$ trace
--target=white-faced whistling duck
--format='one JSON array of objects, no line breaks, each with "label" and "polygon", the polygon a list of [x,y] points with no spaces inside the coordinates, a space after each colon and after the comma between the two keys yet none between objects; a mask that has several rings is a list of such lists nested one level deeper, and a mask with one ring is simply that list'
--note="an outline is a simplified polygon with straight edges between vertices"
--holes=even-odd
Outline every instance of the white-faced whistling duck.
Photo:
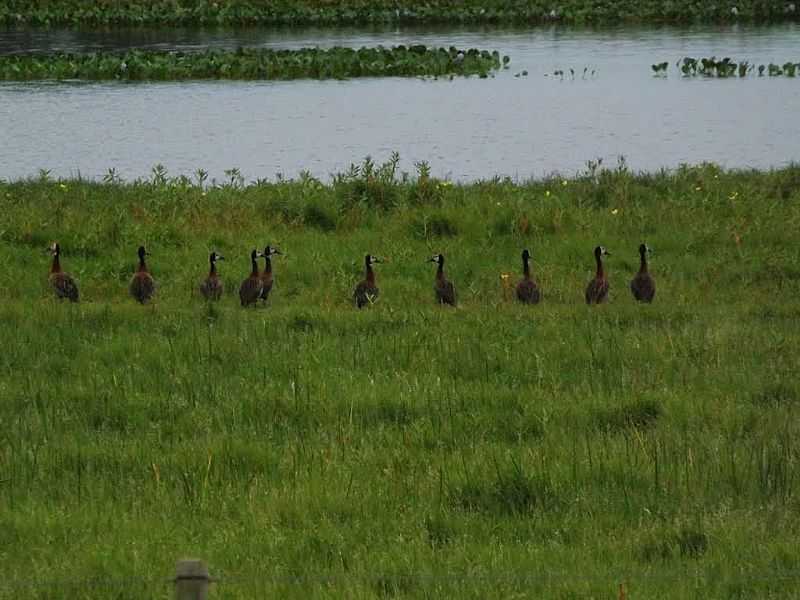
[{"label": "white-faced whistling duck", "polygon": [[441,254],[437,254],[432,257],[429,262],[433,262],[438,264],[434,288],[436,299],[439,304],[446,304],[456,306],[456,294],[454,284],[450,281],[446,279],[444,272],[445,257]]},{"label": "white-faced whistling duck", "polygon": [[271,260],[271,256],[283,254],[279,250],[268,245],[265,248],[262,256],[265,258],[265,268],[261,275],[262,284],[263,286],[259,297],[263,300],[266,301],[273,286],[273,278]]},{"label": "white-faced whistling duck", "polygon": [[648,271],[647,256],[652,250],[644,243],[639,246],[640,262],[640,268],[637,274],[630,282],[630,287],[634,297],[637,301],[649,303],[652,302],[655,294],[655,283]]},{"label": "white-faced whistling duck", "polygon": [[594,251],[596,263],[596,275],[589,283],[586,289],[585,298],[587,304],[598,304],[603,303],[607,300],[609,288],[609,283],[603,267],[602,256],[611,254],[602,246],[597,246]]},{"label": "white-faced whistling duck", "polygon": [[526,248],[522,253],[523,277],[516,287],[516,294],[519,301],[525,304],[537,304],[540,300],[540,290],[535,280],[531,275],[529,261],[532,255]]},{"label": "white-faced whistling duck", "polygon": [[223,293],[223,283],[218,276],[216,268],[216,260],[224,260],[225,257],[213,251],[209,257],[210,266],[208,276],[199,286],[200,292],[205,299],[211,301],[215,301],[219,300]]},{"label": "white-faced whistling duck", "polygon": [[53,242],[49,249],[53,259],[49,277],[49,282],[56,296],[60,300],[67,298],[72,302],[79,302],[79,291],[76,283],[70,275],[62,270],[60,263],[60,247],[57,242]]},{"label": "white-faced whistling duck", "polygon": [[257,259],[263,255],[254,248],[251,252],[251,274],[244,280],[240,286],[239,291],[240,300],[243,307],[256,303],[260,297],[263,287],[263,283],[259,273]]},{"label": "white-faced whistling duck", "polygon": [[150,300],[154,294],[156,288],[154,279],[148,271],[145,261],[145,257],[150,255],[145,249],[143,245],[138,248],[139,265],[130,283],[129,292],[134,299],[143,304]]},{"label": "white-faced whistling duck", "polygon": [[365,255],[365,279],[358,283],[354,291],[354,301],[358,309],[368,306],[376,301],[379,294],[379,290],[376,284],[375,274],[372,265],[383,261],[369,254]]}]

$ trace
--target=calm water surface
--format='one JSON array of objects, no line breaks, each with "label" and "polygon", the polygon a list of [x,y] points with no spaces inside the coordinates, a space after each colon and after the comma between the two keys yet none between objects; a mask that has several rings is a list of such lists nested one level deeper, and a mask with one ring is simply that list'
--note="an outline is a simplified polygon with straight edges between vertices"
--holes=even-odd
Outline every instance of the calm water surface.
[{"label": "calm water surface", "polygon": [[[391,45],[409,43],[495,49],[512,57],[511,68],[491,79],[461,78],[452,81],[391,78],[338,81],[133,83],[46,83],[0,84],[0,178],[17,179],[48,168],[54,175],[100,177],[112,166],[126,179],[148,176],[155,163],[162,163],[171,174],[189,174],[201,167],[220,180],[225,170],[237,166],[246,178],[295,176],[303,169],[323,178],[369,155],[381,161],[397,150],[407,171],[418,160],[430,161],[435,174],[462,181],[505,175],[521,179],[557,172],[570,174],[582,169],[590,158],[613,164],[623,154],[633,168],[650,170],[709,160],[731,167],[770,167],[800,160],[800,78],[682,79],[673,66],[667,79],[651,77],[650,63],[688,56],[725,56],[753,62],[800,61],[800,26],[593,30],[546,28],[524,30],[298,30],[82,32],[0,32],[0,53],[98,50],[132,47],[195,50],[199,48],[249,46],[274,47]],[[576,70],[576,78],[553,78],[554,69]],[[525,69],[528,77],[513,76]]]}]

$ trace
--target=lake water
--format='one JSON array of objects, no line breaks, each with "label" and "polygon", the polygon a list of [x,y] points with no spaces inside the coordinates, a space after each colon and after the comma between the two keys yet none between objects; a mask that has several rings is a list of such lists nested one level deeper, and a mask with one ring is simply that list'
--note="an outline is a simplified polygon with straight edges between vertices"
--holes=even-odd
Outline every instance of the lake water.
[{"label": "lake water", "polygon": [[[414,161],[427,160],[435,173],[461,182],[507,175],[521,180],[557,172],[568,175],[584,168],[586,161],[601,158],[612,166],[622,154],[632,168],[646,171],[709,160],[730,167],[770,167],[800,160],[800,78],[688,79],[679,77],[673,63],[683,56],[725,56],[757,63],[800,61],[800,25],[589,29],[551,27],[526,29],[267,30],[80,32],[56,31],[0,32],[0,53],[95,50],[134,47],[193,50],[210,47],[274,47],[391,45],[416,43],[497,50],[512,57],[510,68],[489,79],[459,78],[452,81],[392,78],[341,81],[125,83],[0,83],[0,178],[17,179],[48,168],[53,175],[101,178],[112,167],[125,179],[148,176],[154,164],[162,163],[171,174],[191,174],[201,167],[220,180],[226,169],[237,167],[247,179],[295,176],[304,169],[324,179],[369,155],[383,161],[395,150],[400,153],[402,169],[412,171]],[[668,78],[652,77],[650,64],[663,61],[671,62]],[[576,77],[552,77],[553,70],[576,70]],[[526,69],[528,77],[513,76]]]}]

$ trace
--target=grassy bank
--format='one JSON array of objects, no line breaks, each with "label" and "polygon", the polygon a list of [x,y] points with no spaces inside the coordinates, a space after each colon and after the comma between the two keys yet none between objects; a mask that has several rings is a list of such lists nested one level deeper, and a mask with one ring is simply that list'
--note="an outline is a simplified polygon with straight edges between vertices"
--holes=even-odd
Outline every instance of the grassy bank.
[{"label": "grassy bank", "polygon": [[104,0],[88,4],[79,0],[1,0],[0,5],[0,23],[11,25],[153,25],[157,26],[192,25],[327,25],[386,23],[534,23],[552,22],[575,23],[690,22],[771,21],[797,19],[798,13],[796,3],[783,0],[741,0],[718,3],[677,0],[666,2],[659,0],[566,0],[556,3],[546,0],[463,0],[456,2],[437,0],[422,2],[418,0],[303,0],[299,1],[225,0],[214,2],[203,0],[181,0],[177,2],[138,0]]},{"label": "grassy bank", "polygon": [[[319,597],[616,598],[620,581],[634,598],[795,597],[800,561],[796,548],[800,486],[800,394],[796,374],[800,349],[800,168],[769,172],[727,172],[709,165],[668,174],[634,175],[623,168],[523,184],[497,181],[455,186],[428,177],[425,166],[405,181],[388,166],[365,165],[324,185],[308,176],[292,182],[202,187],[156,173],[151,181],[130,184],[38,181],[0,184],[0,313],[4,350],[0,355],[0,551],[4,567],[0,598],[169,598],[165,579],[179,555],[202,555],[221,579],[216,598]],[[248,251],[271,242],[286,253],[275,261],[276,286],[268,308],[241,310],[234,291],[249,269]],[[503,290],[502,273],[518,274],[521,248],[531,248],[544,299],[539,307],[518,307]],[[81,283],[81,304],[58,304],[46,290],[47,242],[60,240],[64,265]],[[159,290],[154,306],[136,306],[126,292],[139,243],[147,244]],[[642,239],[654,248],[652,271],[659,287],[653,306],[636,305],[627,290]],[[585,307],[582,292],[593,271],[592,248],[607,246],[612,298],[606,306]],[[389,259],[377,267],[381,299],[360,313],[350,303],[366,251]],[[195,293],[213,247],[228,257],[219,267],[228,291],[218,305],[208,308]],[[462,305],[448,311],[433,305],[431,253],[442,251]],[[61,582],[55,594],[41,580]]]},{"label": "grassy bank", "polygon": [[109,53],[0,56],[0,80],[151,80],[220,79],[269,80],[347,78],[353,77],[475,75],[486,77],[489,72],[501,66],[500,53],[471,49],[463,51],[456,48],[429,48],[419,45],[354,49],[338,47],[328,49],[308,48],[293,50],[252,49],[242,48],[236,51],[213,50],[191,53],[134,50],[122,53]]}]

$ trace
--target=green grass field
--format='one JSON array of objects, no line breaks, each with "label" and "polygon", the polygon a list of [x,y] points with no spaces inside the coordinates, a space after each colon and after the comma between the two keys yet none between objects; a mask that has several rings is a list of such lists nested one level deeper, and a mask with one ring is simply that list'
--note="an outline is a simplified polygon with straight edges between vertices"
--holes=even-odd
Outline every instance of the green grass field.
[{"label": "green grass field", "polygon": [[[800,353],[800,168],[738,173],[705,166],[643,176],[621,169],[519,184],[499,180],[458,186],[422,174],[403,179],[390,166],[362,168],[324,184],[307,176],[295,181],[205,188],[161,175],[138,183],[0,182],[0,323],[0,550],[2,598],[168,598],[175,559],[187,555],[203,557],[220,580],[212,598],[616,598],[622,582],[629,598],[797,598],[800,585],[799,357]],[[286,252],[274,262],[276,283],[268,306],[244,310],[235,293],[249,269],[249,250],[269,243]],[[538,307],[519,307],[502,285],[502,273],[518,280],[523,247],[531,248],[544,299]],[[60,241],[63,266],[80,281],[81,304],[58,303],[47,288],[47,242]],[[153,306],[138,306],[126,294],[139,243],[147,245],[160,291]],[[659,286],[654,305],[636,305],[628,289],[643,239],[655,249],[650,268]],[[350,299],[367,251],[389,259],[377,268],[380,301],[365,311],[354,310]],[[582,303],[597,243],[609,248],[610,303],[594,308]],[[212,248],[224,253],[225,297],[208,307],[195,292]],[[432,253],[442,251],[462,302],[456,310],[434,306]]]}]

